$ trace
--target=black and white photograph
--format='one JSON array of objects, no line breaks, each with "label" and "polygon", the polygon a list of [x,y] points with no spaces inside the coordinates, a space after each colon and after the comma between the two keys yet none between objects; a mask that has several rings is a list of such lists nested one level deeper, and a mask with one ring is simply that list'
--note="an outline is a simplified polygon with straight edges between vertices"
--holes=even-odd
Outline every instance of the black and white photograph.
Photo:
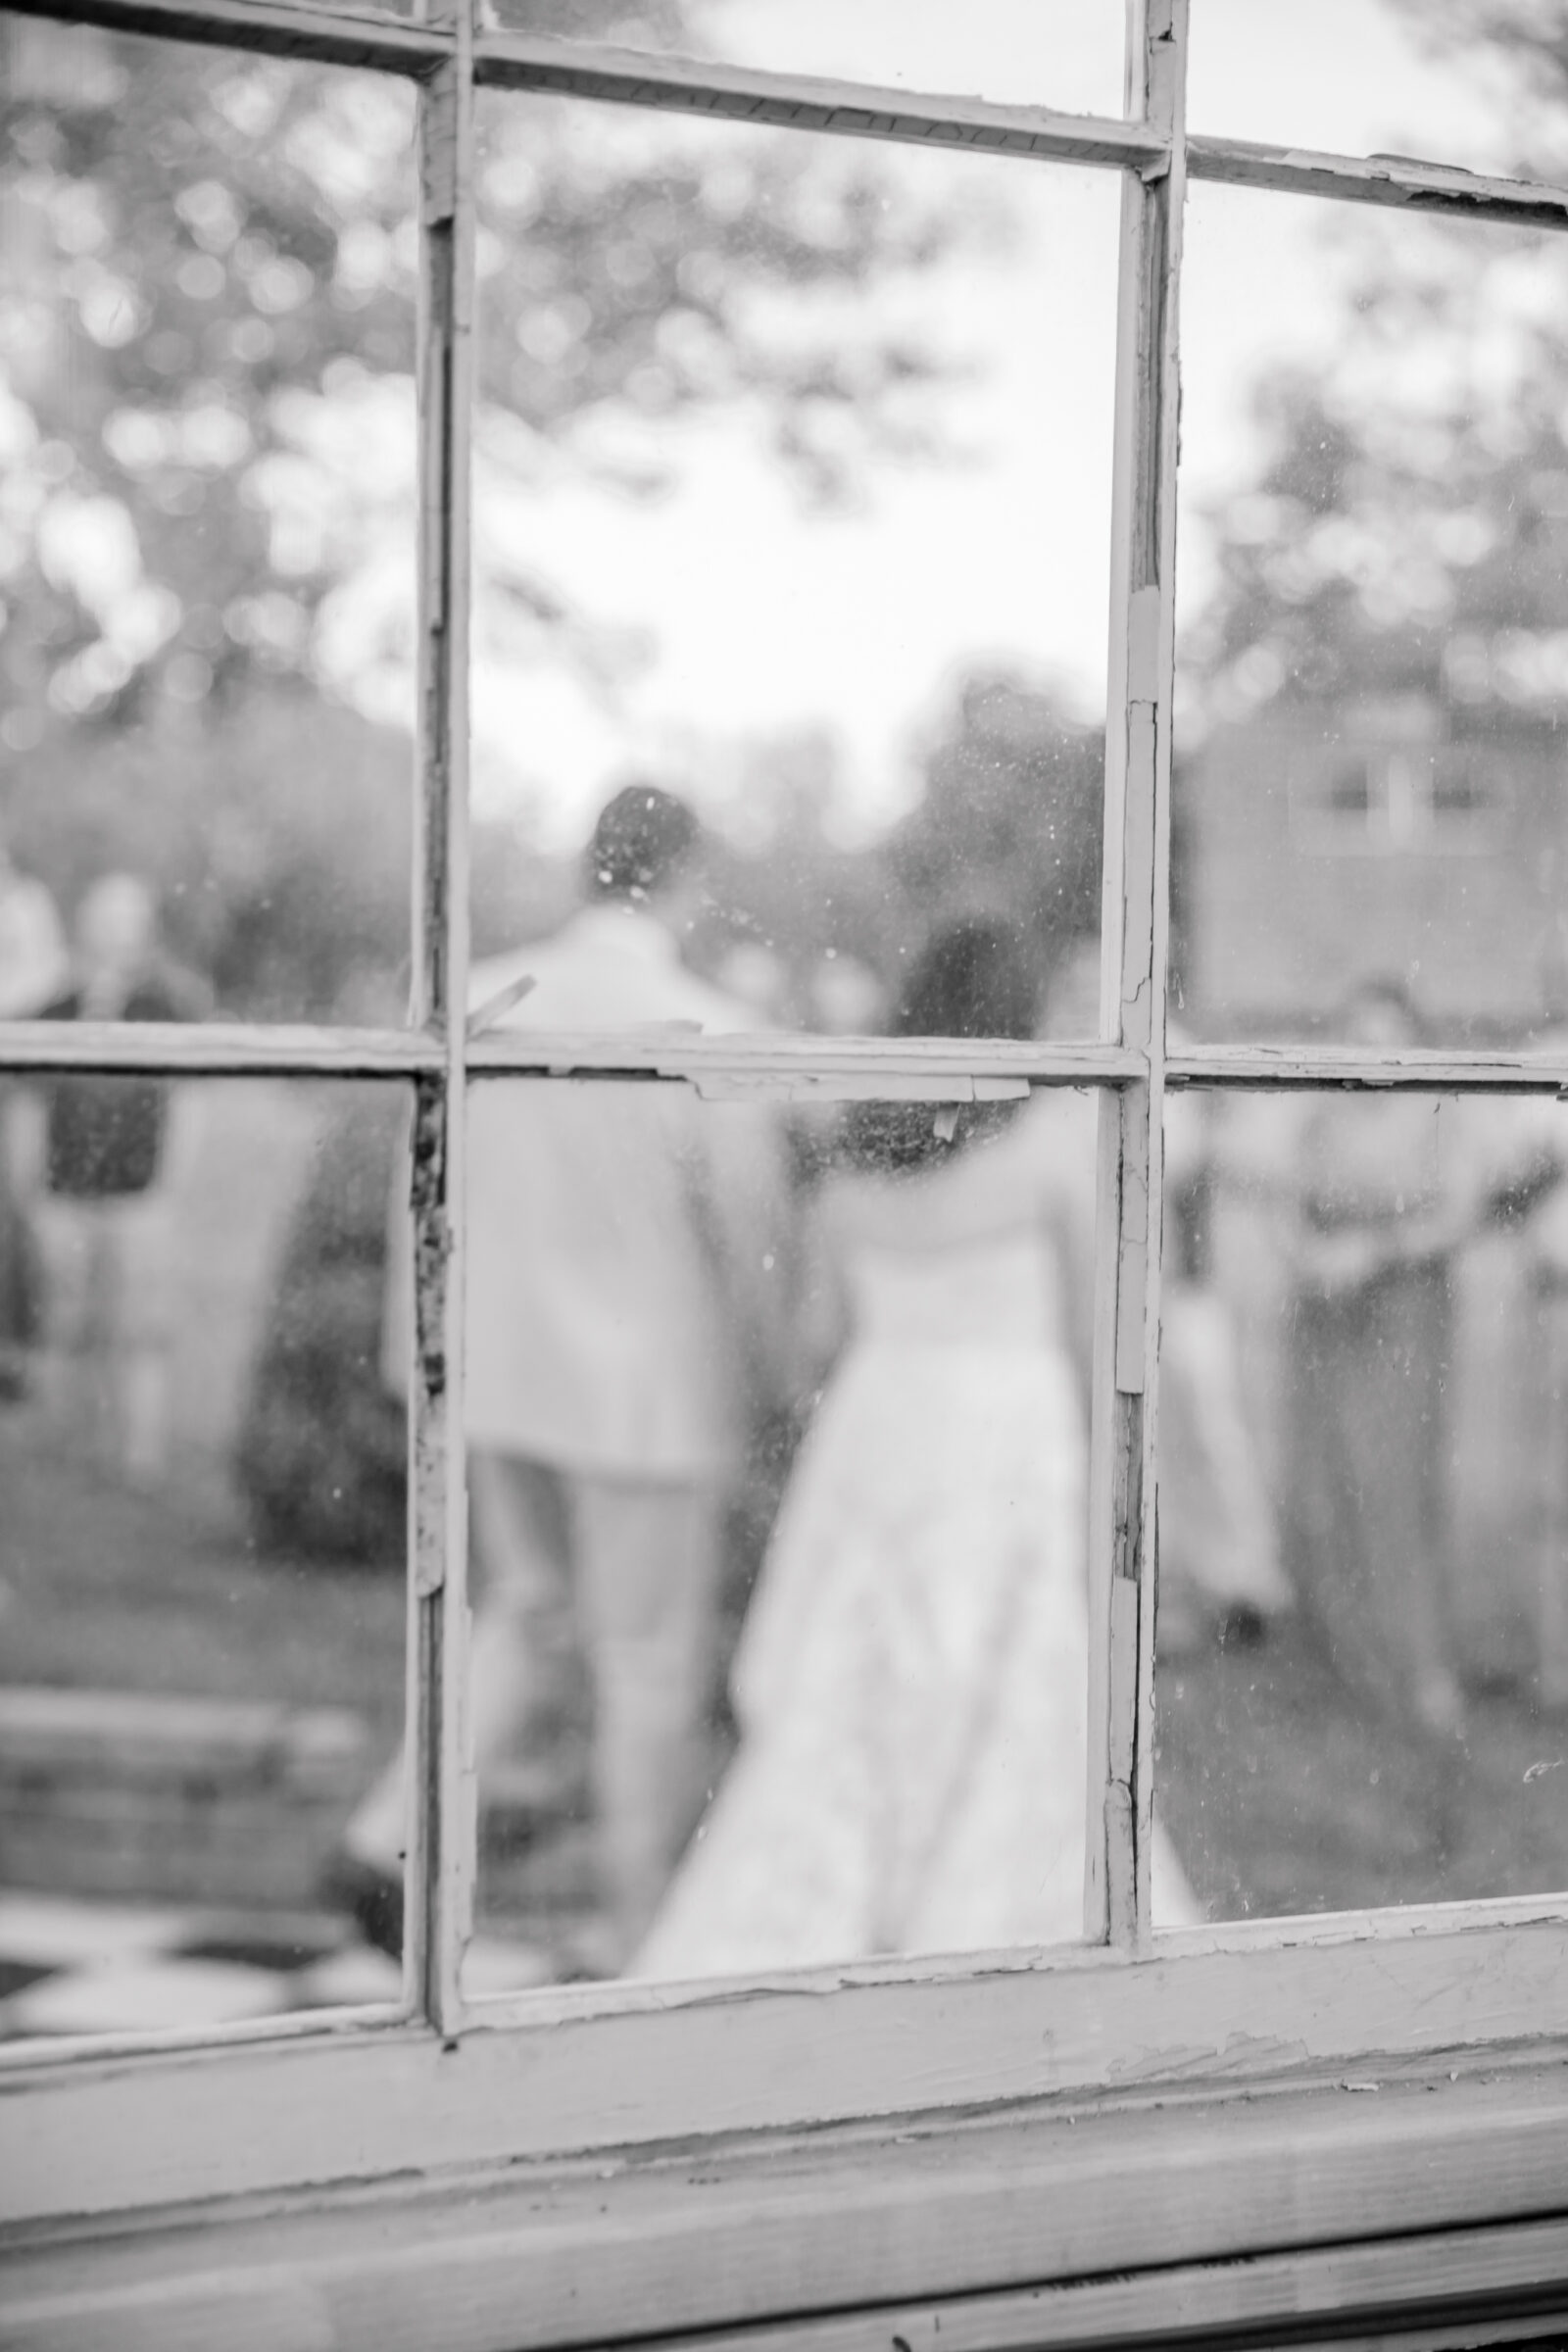
[{"label": "black and white photograph", "polygon": [[1568,0],[86,0],[0,7],[0,2352],[957,2352],[1568,2345]]}]

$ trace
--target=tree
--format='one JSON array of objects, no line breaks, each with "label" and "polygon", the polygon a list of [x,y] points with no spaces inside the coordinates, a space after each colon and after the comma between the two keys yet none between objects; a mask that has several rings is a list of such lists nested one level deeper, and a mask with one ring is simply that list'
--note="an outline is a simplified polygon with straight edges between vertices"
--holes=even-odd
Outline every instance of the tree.
[{"label": "tree", "polygon": [[1008,674],[978,672],[963,681],[919,758],[920,790],[914,808],[881,838],[853,847],[834,838],[833,814],[839,789],[835,745],[829,736],[806,732],[750,748],[736,796],[744,812],[744,839],[719,845],[712,914],[696,946],[712,959],[734,939],[760,942],[784,967],[786,1014],[811,1026],[811,977],[824,957],[849,956],[877,975],[894,998],[913,957],[937,925],[956,916],[981,911],[1014,920],[1046,977],[1071,947],[1098,930],[1103,790],[1103,732],[1066,717],[1049,693]]},{"label": "tree", "polygon": [[[411,91],[400,81],[10,19],[0,104],[0,182],[8,264],[0,305],[1,795],[7,807],[47,772],[139,830],[141,779],[159,773],[158,801],[186,808],[174,876],[225,906],[229,876],[216,848],[195,884],[185,868],[212,835],[213,777],[245,769],[244,828],[265,887],[246,901],[241,926],[304,889],[297,776],[328,774],[313,735],[324,699],[368,729],[348,765],[379,775],[387,826],[407,799],[407,763],[388,755],[413,704],[415,219]],[[741,409],[818,495],[832,495],[878,445],[906,445],[922,430],[919,395],[940,372],[928,349],[876,327],[851,298],[880,274],[925,267],[950,233],[892,199],[872,161],[798,139],[514,98],[484,101],[481,166],[481,495],[488,501],[548,466],[608,472],[633,492],[657,487],[658,471],[622,429],[631,421]],[[508,661],[580,661],[598,675],[614,652],[513,542],[482,585]],[[364,809],[324,793],[313,843],[333,897],[364,834]],[[227,946],[208,921],[185,944],[249,977],[269,957]],[[243,744],[254,731],[279,764],[273,788]],[[70,798],[37,844],[51,858],[70,823]],[[619,11],[599,9],[592,28],[613,29]],[[404,892],[382,917],[402,932]]]},{"label": "tree", "polygon": [[1467,72],[1486,71],[1498,98],[1514,172],[1560,186],[1568,157],[1568,24],[1556,0],[1396,0],[1418,36],[1434,50],[1456,59]]},{"label": "tree", "polygon": [[924,794],[917,808],[894,833],[887,860],[923,929],[952,914],[984,910],[1015,918],[1048,974],[1076,940],[1095,931],[1099,923],[1104,767],[1102,730],[1067,719],[1049,694],[1006,675],[979,675],[962,686],[953,714],[931,745],[924,762]]},{"label": "tree", "polygon": [[[1254,398],[1272,449],[1257,481],[1219,512],[1219,588],[1187,649],[1212,716],[1237,717],[1276,699],[1341,703],[1414,698],[1443,710],[1456,730],[1557,724],[1568,712],[1568,254],[1560,237],[1405,217],[1367,225],[1365,258],[1335,343],[1312,367],[1266,376]],[[1449,0],[1417,15],[1424,32],[1506,67],[1522,170],[1568,158],[1568,28],[1560,11],[1524,0]]]}]

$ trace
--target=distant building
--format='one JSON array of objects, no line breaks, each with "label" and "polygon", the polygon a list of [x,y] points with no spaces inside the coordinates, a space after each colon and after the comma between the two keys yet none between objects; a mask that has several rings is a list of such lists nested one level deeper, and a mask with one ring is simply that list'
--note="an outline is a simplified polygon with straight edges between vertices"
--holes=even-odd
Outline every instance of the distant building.
[{"label": "distant building", "polygon": [[1568,862],[1568,736],[1531,721],[1461,736],[1435,706],[1414,700],[1356,707],[1282,703],[1246,720],[1218,726],[1179,768],[1175,784],[1178,998],[1185,1024],[1209,1036],[1311,1036],[1357,977],[1396,973],[1406,980],[1446,1044],[1501,1039],[1539,1023],[1567,967],[1564,885]]}]

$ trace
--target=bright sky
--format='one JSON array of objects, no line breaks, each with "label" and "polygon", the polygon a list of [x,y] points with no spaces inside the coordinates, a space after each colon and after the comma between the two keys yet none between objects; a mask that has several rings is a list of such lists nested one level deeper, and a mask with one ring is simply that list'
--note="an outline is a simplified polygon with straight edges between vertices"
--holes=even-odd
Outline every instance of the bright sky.
[{"label": "bright sky", "polygon": [[[573,836],[608,779],[637,758],[678,763],[717,793],[740,743],[784,732],[826,729],[842,748],[844,828],[872,830],[907,801],[912,751],[969,667],[997,662],[1050,681],[1086,716],[1103,709],[1117,197],[1115,174],[944,158],[892,146],[877,153],[927,203],[961,183],[992,190],[1018,220],[1005,250],[971,252],[927,292],[944,346],[970,359],[976,372],[947,409],[963,463],[881,463],[854,512],[823,514],[745,430],[707,428],[682,449],[679,489],[652,503],[562,483],[530,502],[530,554],[593,612],[646,638],[653,649],[612,711],[572,682],[479,660],[474,700],[478,788],[491,804],[528,798],[549,836]],[[1398,151],[1482,167],[1498,160],[1497,101],[1469,68],[1430,57],[1388,0],[1193,0],[1192,127],[1348,152]],[[1255,461],[1247,399],[1259,372],[1293,350],[1309,350],[1332,320],[1348,208],[1198,188],[1190,203],[1185,294],[1183,607],[1195,610],[1209,572],[1200,509]],[[1119,111],[1121,0],[735,0],[715,21],[746,60],[1108,113]]]}]

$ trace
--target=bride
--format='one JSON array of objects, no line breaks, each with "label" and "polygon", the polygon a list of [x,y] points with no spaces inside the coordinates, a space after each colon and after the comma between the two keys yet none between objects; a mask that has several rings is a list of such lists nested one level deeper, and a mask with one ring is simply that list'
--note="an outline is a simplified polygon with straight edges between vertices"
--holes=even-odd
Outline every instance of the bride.
[{"label": "bride", "polygon": [[[736,1657],[732,1687],[740,1748],[630,1973],[661,1978],[748,1972],[895,1952],[935,1952],[1068,1941],[1082,1935],[1087,1733],[1085,1428],[1068,1335],[1092,1262],[1093,1109],[1085,1098],[1051,1089],[1031,1102],[865,1104],[849,1113],[819,1207],[823,1254],[849,1332],[782,1506]],[[941,932],[915,970],[892,1027],[904,1036],[1027,1037],[1036,1033],[1037,986],[1032,969],[1002,925],[967,919]],[[1162,1918],[1192,1911],[1173,1866],[1160,1857]]]}]

